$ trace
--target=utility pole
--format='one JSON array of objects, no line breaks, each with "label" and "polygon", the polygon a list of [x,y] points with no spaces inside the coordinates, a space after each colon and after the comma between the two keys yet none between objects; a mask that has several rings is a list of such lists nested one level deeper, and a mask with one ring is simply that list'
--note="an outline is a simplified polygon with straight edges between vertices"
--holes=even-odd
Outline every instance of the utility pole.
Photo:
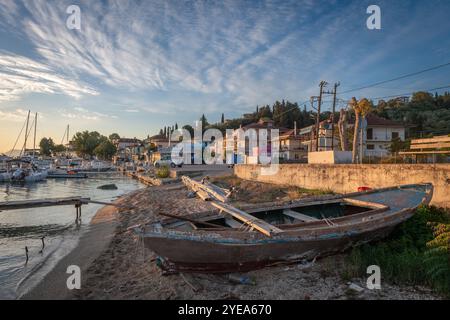
[{"label": "utility pole", "polygon": [[318,100],[317,118],[316,121],[316,149],[315,147],[317,153],[319,146],[319,136],[320,118],[320,114],[322,101],[323,89],[327,84],[327,82],[325,81],[321,81],[319,85],[320,89],[320,92]]},{"label": "utility pole", "polygon": [[333,103],[332,107],[331,124],[332,130],[331,139],[331,149],[333,152],[334,148],[334,119],[335,113],[336,101],[337,87],[340,86],[340,83],[338,82],[334,84],[334,90],[331,92],[323,92],[326,94],[332,94],[333,96]]}]

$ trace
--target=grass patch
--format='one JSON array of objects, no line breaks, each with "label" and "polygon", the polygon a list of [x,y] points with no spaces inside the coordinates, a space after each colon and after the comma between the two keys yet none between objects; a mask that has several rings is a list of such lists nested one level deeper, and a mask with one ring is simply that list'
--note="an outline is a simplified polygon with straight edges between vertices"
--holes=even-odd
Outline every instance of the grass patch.
[{"label": "grass patch", "polygon": [[314,189],[299,188],[298,187],[297,192],[299,195],[311,195],[315,196],[324,195],[334,194],[334,192],[332,190],[328,189]]},{"label": "grass patch", "polygon": [[299,188],[295,186],[289,186],[258,182],[259,181],[250,181],[241,179],[233,175],[226,175],[228,176],[213,177],[210,181],[220,187],[228,189],[232,186],[236,187],[236,192],[232,197],[233,201],[249,203],[260,203],[277,201],[294,200],[310,196],[319,196],[328,194],[332,194],[332,192],[328,190],[322,190],[316,189],[312,190],[303,188]]},{"label": "grass patch", "polygon": [[366,268],[370,265],[380,265],[382,278],[394,284],[420,285],[427,286],[440,293],[450,297],[450,261],[449,253],[450,231],[450,215],[449,211],[431,206],[421,206],[413,217],[398,227],[388,239],[377,243],[364,245],[353,249],[346,260],[346,266],[342,276],[345,280],[361,276],[366,276]]}]

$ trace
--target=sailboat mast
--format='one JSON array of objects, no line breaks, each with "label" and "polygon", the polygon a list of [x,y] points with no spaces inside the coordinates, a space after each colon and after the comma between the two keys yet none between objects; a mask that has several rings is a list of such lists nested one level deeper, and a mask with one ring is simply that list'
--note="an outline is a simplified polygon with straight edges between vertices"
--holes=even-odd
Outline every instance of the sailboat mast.
[{"label": "sailboat mast", "polygon": [[[26,124],[25,136],[24,143],[23,151],[25,155],[27,142],[28,131],[29,121],[30,113],[30,109],[28,112]],[[22,151],[21,150],[20,156],[22,155]]]},{"label": "sailboat mast", "polygon": [[36,142],[36,138],[37,124],[37,120],[38,114],[36,111],[35,117],[35,121],[34,134],[33,149],[33,157],[35,157]]}]

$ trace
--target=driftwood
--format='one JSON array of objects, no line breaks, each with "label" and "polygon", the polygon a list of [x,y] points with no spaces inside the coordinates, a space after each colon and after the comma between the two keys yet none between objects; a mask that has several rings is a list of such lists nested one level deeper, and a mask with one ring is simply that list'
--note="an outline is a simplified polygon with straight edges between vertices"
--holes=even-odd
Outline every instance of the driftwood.
[{"label": "driftwood", "polygon": [[[228,194],[225,193],[225,190],[206,181],[203,183],[194,180],[186,176],[182,176],[182,181],[187,187],[191,189],[195,192],[204,200],[206,200],[202,198],[210,199],[214,199],[223,202],[228,202]],[[207,193],[208,197],[205,197]]]}]

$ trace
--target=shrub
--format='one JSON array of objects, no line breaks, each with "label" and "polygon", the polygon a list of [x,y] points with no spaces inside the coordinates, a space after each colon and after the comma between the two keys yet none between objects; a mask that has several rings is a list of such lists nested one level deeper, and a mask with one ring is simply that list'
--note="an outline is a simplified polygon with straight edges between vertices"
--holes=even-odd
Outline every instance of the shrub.
[{"label": "shrub", "polygon": [[357,276],[365,276],[367,266],[374,264],[380,266],[383,278],[398,284],[402,283],[412,285],[426,285],[440,293],[450,296],[450,274],[449,253],[450,231],[450,216],[448,211],[434,207],[421,206],[413,217],[398,227],[387,240],[371,244],[367,244],[353,249],[347,259],[347,264],[342,276],[346,279]]},{"label": "shrub", "polygon": [[160,166],[160,167],[156,169],[156,176],[159,178],[165,178],[169,177],[170,171],[169,167],[167,166]]}]

